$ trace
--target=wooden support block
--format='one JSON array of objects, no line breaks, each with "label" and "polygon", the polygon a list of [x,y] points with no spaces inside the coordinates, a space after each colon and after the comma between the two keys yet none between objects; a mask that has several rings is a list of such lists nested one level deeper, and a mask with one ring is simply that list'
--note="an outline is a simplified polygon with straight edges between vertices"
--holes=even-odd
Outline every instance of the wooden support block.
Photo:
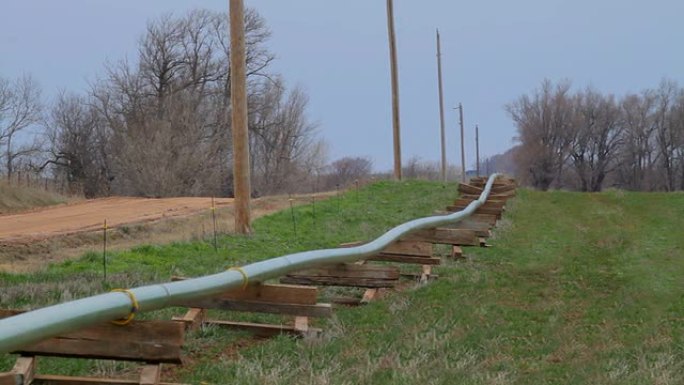
[{"label": "wooden support block", "polygon": [[[504,175],[500,175],[498,176],[497,176],[494,183],[501,184],[516,184],[516,180],[513,178],[509,176]],[[469,179],[470,183],[476,182],[485,183],[489,180],[489,176],[476,176]]]},{"label": "wooden support block", "polygon": [[360,301],[361,304],[366,304],[378,297],[381,289],[377,288],[370,288],[372,289],[367,289],[364,293],[362,298]]},{"label": "wooden support block", "polygon": [[[381,254],[388,254],[412,256],[432,257],[433,253],[432,244],[427,242],[410,241],[400,240],[389,245],[389,246],[382,250]],[[364,242],[352,242],[341,244],[340,247],[352,247],[361,245]]]},{"label": "wooden support block", "polygon": [[139,385],[158,385],[160,380],[161,374],[161,365],[145,365],[142,369],[140,377]]},{"label": "wooden support block", "polygon": [[[488,195],[488,200],[506,201],[514,196],[509,193],[503,194],[494,194],[490,193],[489,197]],[[472,200],[479,199],[480,195],[478,194],[462,194],[461,193],[460,198]]]},{"label": "wooden support block", "polygon": [[406,256],[433,257],[433,247],[431,243],[427,242],[413,241],[400,240],[393,243],[389,246],[382,250],[382,254],[392,254]]},{"label": "wooden support block", "polygon": [[0,309],[0,319],[6,318],[9,317],[23,313],[26,311],[11,309]]},{"label": "wooden support block", "polygon": [[[481,214],[492,215],[496,216],[497,219],[500,219],[502,215],[502,209],[495,209],[479,207],[479,208],[474,211],[474,214]],[[462,210],[462,208],[460,208],[453,206],[447,206],[447,211],[452,212],[456,212]]]},{"label": "wooden support block", "polygon": [[[88,328],[72,333],[45,340],[14,353],[26,355],[18,358],[11,373],[0,373],[0,385],[152,385],[181,385],[183,384],[160,383],[161,362],[181,363],[180,350],[183,343],[184,323],[171,321],[135,321],[125,326],[117,326],[109,323]],[[87,358],[155,362],[144,367],[138,380],[134,380],[46,375],[35,375],[36,359],[38,355],[72,358]],[[0,318],[22,313],[22,311],[10,310],[0,310]]]},{"label": "wooden support block", "polygon": [[21,378],[17,374],[10,372],[4,372],[0,373],[0,385],[17,385],[17,384],[21,385],[25,384]]},{"label": "wooden support block", "polygon": [[488,224],[490,228],[492,228],[496,225],[497,221],[497,217],[496,215],[486,214],[474,214],[463,220],[465,221],[482,222],[483,222]]},{"label": "wooden support block", "polygon": [[[512,186],[517,187],[517,186],[514,182],[498,180],[492,184],[493,189],[494,188],[499,188],[503,187]],[[476,180],[471,179],[469,182],[470,185],[484,189],[485,186],[487,181],[485,179],[484,181]]]},{"label": "wooden support block", "polygon": [[[127,325],[120,326],[109,323],[93,326],[43,341],[26,347],[13,353],[29,356],[51,356],[77,358],[107,359],[159,363],[181,364],[181,349],[184,339],[184,324],[176,321],[134,321]],[[0,317],[21,313],[20,311],[0,311]]]},{"label": "wooden support block", "polygon": [[451,257],[457,259],[464,258],[463,252],[461,247],[459,246],[453,245],[452,248]]},{"label": "wooden support block", "polygon": [[441,259],[434,257],[426,257],[408,256],[385,254],[380,254],[368,258],[368,260],[373,261],[381,261],[401,263],[414,264],[420,264],[437,265],[441,264]]},{"label": "wooden support block", "polygon": [[294,329],[299,332],[303,334],[307,333],[309,330],[309,321],[308,317],[301,317],[297,316],[299,317],[295,317],[294,325]]},{"label": "wooden support block", "polygon": [[[481,207],[492,208],[496,208],[503,209],[506,202],[502,200],[491,200],[487,199]],[[475,199],[460,198],[455,200],[453,206],[465,208],[471,203],[475,201]]]},{"label": "wooden support block", "polygon": [[420,230],[406,236],[405,239],[427,242],[438,244],[460,245],[469,246],[474,246],[479,244],[476,234],[473,230],[459,229],[438,228],[436,229],[432,229]]},{"label": "wooden support block", "polygon": [[[282,334],[302,335],[301,331],[296,330],[295,326],[285,325],[261,324],[257,323],[239,322],[217,320],[205,321],[208,324],[226,328],[236,329],[250,332],[261,337],[273,337]],[[320,329],[309,327],[308,332],[311,333],[321,333]]]},{"label": "wooden support block", "polygon": [[[398,240],[386,248],[380,253],[370,257],[363,261],[356,262],[360,264],[366,261],[379,261],[416,264],[431,264],[436,265],[441,263],[440,258],[433,258],[432,244],[428,242]],[[360,242],[341,244],[342,247],[349,247],[361,244]]]},{"label": "wooden support block", "polygon": [[449,228],[464,228],[476,230],[489,230],[493,228],[496,223],[496,216],[480,214],[476,214],[449,225],[445,225],[444,227]]},{"label": "wooden support block", "polygon": [[373,288],[376,287],[393,287],[399,278],[399,270],[396,266],[372,265],[366,264],[362,265],[352,264],[339,264],[333,266],[306,270],[289,274],[279,280],[283,283],[310,285],[344,286]]},{"label": "wooden support block", "polygon": [[483,192],[482,188],[475,187],[475,186],[463,183],[459,183],[458,190],[458,192],[465,194],[479,195]]},{"label": "wooden support block", "polygon": [[[404,278],[405,278],[416,281],[420,281],[420,280],[422,276],[422,271],[419,273],[409,272],[403,273],[400,275]],[[428,281],[438,280],[439,276],[440,275],[435,274],[430,274],[428,277]]]},{"label": "wooden support block", "polygon": [[10,372],[0,373],[0,385],[30,385],[33,381],[35,376],[36,362],[36,357],[19,357],[15,363],[14,367]]},{"label": "wooden support block", "polygon": [[444,228],[453,229],[465,229],[474,231],[476,236],[483,237],[487,238],[491,236],[490,226],[488,224],[480,222],[475,222],[469,221],[470,222],[460,221],[453,224],[445,225]]},{"label": "wooden support block", "polygon": [[428,265],[424,265],[422,268],[422,273],[420,279],[420,283],[423,284],[427,283],[431,274],[432,270],[432,266]]},{"label": "wooden support block", "polygon": [[186,327],[186,331],[190,331],[198,329],[202,324],[206,316],[206,310],[199,308],[192,308],[187,311],[185,315],[181,317],[172,317],[172,320],[177,321],[184,323]]},{"label": "wooden support block", "polygon": [[181,301],[180,305],[193,308],[214,309],[230,311],[249,312],[291,315],[298,316],[321,317],[329,317],[333,313],[330,304],[323,304],[305,305],[285,303],[272,303],[257,301],[244,301],[227,299],[220,297],[213,297],[182,302]]},{"label": "wooden support block", "polygon": [[[35,380],[32,384],[39,385],[140,385],[140,380],[99,378],[85,377],[76,377],[56,375],[36,375]],[[188,384],[178,384],[174,383],[160,382],[159,385],[190,385]]]},{"label": "wooden support block", "polygon": [[324,276],[302,275],[289,275],[280,279],[281,282],[295,284],[321,286],[336,286],[355,287],[370,288],[393,287],[396,285],[397,279],[384,279],[362,278],[325,277]]},{"label": "wooden support block", "polygon": [[344,263],[301,271],[292,274],[294,275],[307,274],[311,273],[311,275],[330,277],[353,278],[384,279],[398,279],[398,268],[391,266],[367,264],[359,265],[355,264]]},{"label": "wooden support block", "polygon": [[[292,285],[264,284],[251,285],[244,289],[238,289],[229,291],[219,295],[215,298],[220,298],[226,300],[254,301],[272,303],[282,303],[308,305],[316,305],[318,293],[317,288],[304,286]],[[173,277],[172,280],[176,281],[186,279],[181,277]],[[180,302],[179,305],[184,306]]]}]

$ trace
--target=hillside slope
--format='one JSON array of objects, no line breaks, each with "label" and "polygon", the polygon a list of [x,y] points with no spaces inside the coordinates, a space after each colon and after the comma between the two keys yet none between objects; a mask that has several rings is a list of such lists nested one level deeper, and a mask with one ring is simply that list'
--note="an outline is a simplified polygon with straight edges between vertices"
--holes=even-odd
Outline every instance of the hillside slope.
[{"label": "hillside slope", "polygon": [[[165,378],[187,383],[302,384],[684,384],[684,214],[684,194],[535,192],[522,190],[512,202],[488,248],[467,248],[467,261],[447,261],[435,269],[440,279],[425,286],[407,284],[404,291],[392,293],[364,307],[336,309],[332,318],[315,323],[325,331],[322,338],[299,340],[284,336],[269,340],[256,340],[245,335],[209,327],[195,332],[188,339],[186,366],[165,373]],[[382,182],[309,206],[297,207],[292,213],[289,209],[254,221],[256,232],[252,237],[222,236],[216,252],[207,239],[161,246],[144,246],[110,255],[108,287],[130,287],[153,281],[167,281],[171,275],[195,276],[295,251],[334,246],[342,242],[373,238],[393,225],[428,214],[453,200],[455,188],[427,182],[390,183]],[[0,307],[38,306],[103,291],[100,280],[101,254],[92,252],[81,259],[48,267],[46,272],[27,275],[0,274]],[[57,360],[41,360],[42,371],[66,374],[101,373],[103,364]],[[170,309],[140,316],[161,319],[181,314],[182,309]],[[0,356],[0,370],[10,369],[13,359]],[[259,318],[230,314],[237,320],[260,322]],[[109,367],[113,372],[131,373],[130,367]]]},{"label": "hillside slope", "polygon": [[437,269],[439,281],[412,291],[394,294],[384,300],[362,308],[339,310],[333,320],[323,326],[329,335],[320,341],[297,341],[286,338],[241,351],[235,360],[213,359],[185,378],[220,383],[228,379],[247,384],[321,383],[326,384],[683,384],[684,376],[684,194],[655,194],[610,192],[598,194],[523,191],[514,202],[490,249],[468,249],[469,259],[463,263],[450,262]]}]

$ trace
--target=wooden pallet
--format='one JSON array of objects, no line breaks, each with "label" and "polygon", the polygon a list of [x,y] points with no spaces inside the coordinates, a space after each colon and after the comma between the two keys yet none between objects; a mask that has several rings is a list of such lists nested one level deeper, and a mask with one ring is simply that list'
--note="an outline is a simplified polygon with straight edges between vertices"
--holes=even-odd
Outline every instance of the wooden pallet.
[{"label": "wooden pallet", "polygon": [[[39,342],[14,352],[20,356],[10,372],[0,373],[0,385],[38,385],[42,384],[57,385],[97,385],[118,384],[175,385],[160,381],[162,364],[182,364],[181,356],[184,339],[184,325],[174,321],[133,321],[124,326],[107,323],[94,326]],[[144,364],[137,380],[49,375],[37,374],[38,356],[47,356],[86,359],[101,359],[140,362]],[[21,313],[21,311],[7,310],[0,310],[0,319]]]},{"label": "wooden pallet", "polygon": [[[333,314],[331,305],[317,302],[318,293],[317,288],[304,286],[268,284],[251,285],[244,289],[232,290],[214,297],[196,300],[180,301],[177,305],[191,308],[181,317],[174,317],[173,319],[185,323],[187,329],[194,329],[204,325],[210,325],[247,331],[262,337],[270,337],[281,334],[290,334],[298,336],[312,336],[321,333],[321,329],[310,327],[310,317],[329,317]],[[211,309],[255,313],[280,314],[286,316],[293,316],[294,320],[290,323],[280,324],[271,324],[243,322],[219,319],[206,319],[206,309]],[[175,281],[183,278],[174,277]]]}]

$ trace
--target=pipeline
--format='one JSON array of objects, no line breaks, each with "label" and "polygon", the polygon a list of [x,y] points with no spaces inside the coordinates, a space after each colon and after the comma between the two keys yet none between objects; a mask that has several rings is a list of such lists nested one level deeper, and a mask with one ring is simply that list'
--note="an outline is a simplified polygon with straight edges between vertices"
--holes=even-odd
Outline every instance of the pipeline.
[{"label": "pipeline", "polygon": [[[355,247],[306,251],[265,260],[244,266],[240,269],[230,270],[220,273],[187,280],[146,286],[129,289],[139,304],[138,312],[150,311],[178,305],[186,301],[215,296],[229,290],[241,287],[248,279],[249,283],[258,283],[296,271],[324,265],[355,261],[377,254],[392,243],[411,232],[459,221],[469,216],[487,200],[493,184],[498,174],[493,174],[489,178],[481,196],[462,210],[451,214],[421,218],[404,223],[393,228],[371,242]],[[0,320],[0,354],[8,353],[49,338],[78,330],[99,323],[125,318],[131,313],[131,299],[128,294],[120,292],[110,292],[38,309]]]}]

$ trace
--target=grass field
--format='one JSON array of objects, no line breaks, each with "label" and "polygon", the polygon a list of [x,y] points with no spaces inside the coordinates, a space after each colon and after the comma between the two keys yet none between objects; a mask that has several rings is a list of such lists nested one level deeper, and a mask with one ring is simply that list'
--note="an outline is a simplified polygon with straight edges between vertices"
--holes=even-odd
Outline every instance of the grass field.
[{"label": "grass field", "polygon": [[[188,339],[189,364],[165,375],[188,383],[231,384],[416,384],[683,384],[684,376],[684,194],[625,193],[614,191],[596,194],[520,191],[490,242],[494,248],[468,248],[466,262],[445,261],[436,271],[440,279],[425,286],[416,285],[361,308],[339,308],[331,319],[316,323],[326,331],[320,339],[298,340],[287,337],[258,342],[243,335],[207,327]],[[145,246],[110,256],[109,268],[113,275],[106,286],[134,286],[144,282],[167,280],[173,274],[191,276],[215,272],[233,266],[294,251],[333,246],[339,243],[372,238],[391,226],[441,208],[454,198],[454,187],[425,182],[390,183],[383,182],[316,204],[315,222],[311,205],[296,209],[297,234],[295,238],[290,210],[256,220],[254,237],[221,236],[218,254],[209,242],[178,243],[166,246]],[[0,306],[11,307],[50,303],[102,291],[100,254],[91,253],[76,261],[50,266],[45,272],[28,275],[0,275]],[[109,374],[131,371],[130,365],[42,359],[41,370],[52,372]],[[183,312],[172,308],[149,316],[168,319]],[[8,356],[0,358],[0,369],[6,370],[13,360]]]}]

